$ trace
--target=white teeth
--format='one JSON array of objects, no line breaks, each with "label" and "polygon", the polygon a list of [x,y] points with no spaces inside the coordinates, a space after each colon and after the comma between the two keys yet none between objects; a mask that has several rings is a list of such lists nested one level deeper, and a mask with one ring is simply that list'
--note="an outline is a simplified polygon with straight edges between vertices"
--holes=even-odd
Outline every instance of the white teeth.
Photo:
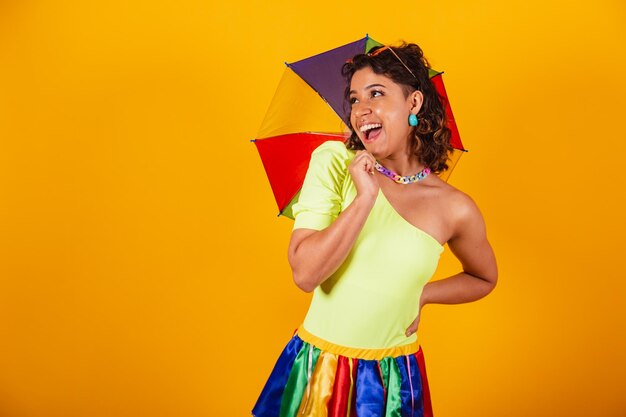
[{"label": "white teeth", "polygon": [[378,128],[382,127],[382,124],[368,124],[360,127],[360,132],[366,132],[366,131],[371,129]]}]

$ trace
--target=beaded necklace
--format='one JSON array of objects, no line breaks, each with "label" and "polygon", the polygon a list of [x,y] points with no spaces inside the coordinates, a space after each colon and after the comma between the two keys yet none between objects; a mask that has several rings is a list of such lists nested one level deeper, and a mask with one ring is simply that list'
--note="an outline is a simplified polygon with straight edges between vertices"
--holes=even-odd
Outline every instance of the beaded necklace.
[{"label": "beaded necklace", "polygon": [[410,176],[402,176],[384,167],[376,161],[374,165],[377,170],[397,183],[402,184],[408,184],[422,180],[432,171],[427,167],[418,173],[414,175]]}]

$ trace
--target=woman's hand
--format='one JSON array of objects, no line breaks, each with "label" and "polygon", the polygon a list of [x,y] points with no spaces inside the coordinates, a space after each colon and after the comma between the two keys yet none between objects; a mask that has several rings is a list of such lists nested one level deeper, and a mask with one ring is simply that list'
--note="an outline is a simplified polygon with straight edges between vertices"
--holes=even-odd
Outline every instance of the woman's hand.
[{"label": "woman's hand", "polygon": [[405,333],[407,337],[408,337],[417,332],[418,327],[420,320],[421,314],[421,310],[424,304],[424,294],[429,284],[427,284],[424,288],[420,297],[418,314],[414,321],[410,324]]},{"label": "woman's hand", "polygon": [[408,337],[417,332],[418,327],[420,319],[420,312],[417,316],[416,318],[407,329],[406,332],[406,336]]},{"label": "woman's hand", "polygon": [[366,198],[371,201],[375,200],[378,194],[380,187],[378,182],[374,175],[374,169],[375,158],[368,152],[364,150],[359,150],[349,166],[349,172],[355,185],[357,191],[357,195]]}]

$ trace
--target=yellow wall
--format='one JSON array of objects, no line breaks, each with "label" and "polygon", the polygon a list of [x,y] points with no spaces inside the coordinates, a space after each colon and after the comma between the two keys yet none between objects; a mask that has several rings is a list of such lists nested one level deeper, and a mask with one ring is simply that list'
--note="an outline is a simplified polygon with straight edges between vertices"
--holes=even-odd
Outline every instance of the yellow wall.
[{"label": "yellow wall", "polygon": [[[464,144],[471,151],[463,157],[449,181],[472,196],[483,211],[499,264],[500,282],[495,292],[482,302],[458,306],[428,306],[424,311],[420,329],[437,417],[508,416],[622,416],[626,411],[625,275],[623,266],[624,208],[624,112],[626,105],[624,26],[626,7],[622,1],[545,1],[329,2],[253,2],[228,5],[215,1],[0,1],[0,416],[62,416],[247,416],[278,354],[306,312],[308,297],[292,285],[286,255],[292,221],[279,217],[256,150],[249,140],[254,138],[287,61],[292,61],[370,35],[381,42],[414,41],[421,45],[435,67],[442,70]],[[447,249],[436,278],[459,272],[458,264]]]}]

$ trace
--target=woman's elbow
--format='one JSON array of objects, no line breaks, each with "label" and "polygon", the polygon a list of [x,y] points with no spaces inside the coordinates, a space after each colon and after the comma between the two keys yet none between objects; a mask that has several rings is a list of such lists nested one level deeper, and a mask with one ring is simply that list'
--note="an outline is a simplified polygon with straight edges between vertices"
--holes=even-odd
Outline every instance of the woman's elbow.
[{"label": "woman's elbow", "polygon": [[491,271],[489,275],[489,281],[491,284],[491,290],[495,289],[496,286],[498,281],[498,277],[499,273],[497,265],[496,266],[495,261]]},{"label": "woman's elbow", "polygon": [[482,280],[486,289],[486,294],[484,295],[491,293],[495,288],[497,284],[498,280],[498,268],[495,261],[490,264],[480,273],[475,276]]},{"label": "woman's elbow", "polygon": [[299,275],[294,272],[292,273],[294,282],[298,288],[307,293],[311,292],[315,289],[316,285],[312,284],[311,281],[303,278]]},{"label": "woman's elbow", "polygon": [[498,280],[498,276],[497,271],[491,271],[488,273],[484,273],[480,274],[476,273],[471,273],[464,271],[467,274],[474,277],[479,285],[479,289],[478,291],[479,295],[477,299],[483,298],[492,292],[495,288]]},{"label": "woman's elbow", "polygon": [[295,255],[295,250],[290,248],[288,255],[289,264],[291,268],[293,280],[297,287],[303,291],[309,293],[314,290],[316,285],[312,284],[314,281],[314,279],[306,274],[302,269],[303,265],[298,261]]},{"label": "woman's elbow", "polygon": [[493,279],[489,281],[490,286],[489,287],[488,294],[492,292],[495,288],[497,284],[497,274]]},{"label": "woman's elbow", "polygon": [[497,284],[498,280],[498,275],[497,271],[493,271],[493,272],[487,275],[482,277],[483,281],[485,281],[487,289],[486,295],[492,292],[495,288]]}]

